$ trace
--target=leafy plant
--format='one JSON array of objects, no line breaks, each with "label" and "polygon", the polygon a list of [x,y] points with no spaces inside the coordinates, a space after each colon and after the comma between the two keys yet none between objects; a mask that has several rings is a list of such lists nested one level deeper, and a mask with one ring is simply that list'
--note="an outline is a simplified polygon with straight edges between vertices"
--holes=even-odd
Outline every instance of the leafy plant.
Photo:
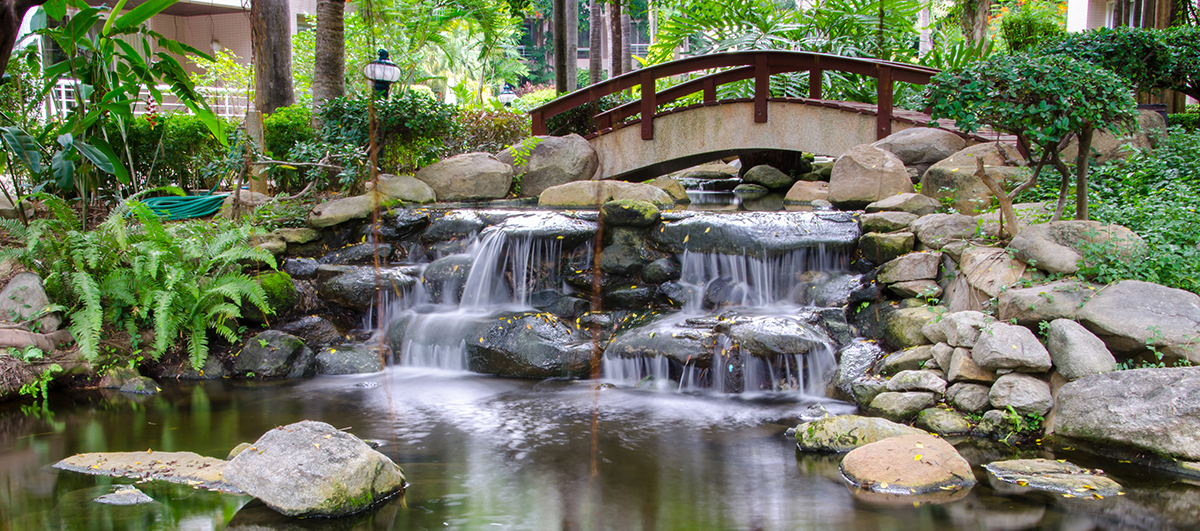
[{"label": "leafy plant", "polygon": [[1099,28],[1082,32],[1065,34],[1061,39],[1044,47],[1039,53],[1063,55],[1087,62],[1114,72],[1126,80],[1141,93],[1153,88],[1173,85],[1174,61],[1172,50],[1163,39],[1160,32],[1128,27],[1115,28]]},{"label": "leafy plant", "polygon": [[52,363],[39,372],[35,380],[22,385],[19,391],[20,395],[32,397],[35,401],[39,400],[44,402],[48,397],[48,387],[53,378],[56,373],[62,372],[62,367],[56,363]]},{"label": "leafy plant", "polygon": [[1030,1],[1022,3],[1015,11],[1010,11],[1001,18],[1000,32],[1010,52],[1023,53],[1032,52],[1045,43],[1052,42],[1060,38],[1066,33],[1064,23],[1058,15],[1057,5],[1049,3]]}]

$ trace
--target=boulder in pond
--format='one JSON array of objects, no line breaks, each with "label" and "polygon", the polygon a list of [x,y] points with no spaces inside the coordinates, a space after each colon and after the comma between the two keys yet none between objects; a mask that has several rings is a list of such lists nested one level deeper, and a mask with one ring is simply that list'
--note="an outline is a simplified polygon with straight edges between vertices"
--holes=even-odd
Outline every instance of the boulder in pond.
[{"label": "boulder in pond", "polygon": [[940,407],[923,409],[918,415],[914,423],[916,427],[938,435],[960,435],[970,433],[971,425],[963,413]]},{"label": "boulder in pond", "polygon": [[901,193],[914,192],[913,185],[902,161],[890,152],[867,144],[863,144],[849,149],[838,158],[834,165],[830,179],[829,201],[840,208],[858,209],[876,201]]},{"label": "boulder in pond", "polygon": [[792,355],[805,354],[812,350],[828,345],[831,341],[824,333],[814,326],[796,319],[787,317],[762,317],[734,324],[729,328],[728,335],[744,352],[754,356],[768,358],[779,355]]},{"label": "boulder in pond", "polygon": [[521,313],[517,314],[501,314],[482,321],[473,326],[468,336],[464,338],[469,369],[480,373],[519,378],[545,378],[579,376],[587,375],[590,369],[591,343],[570,323],[550,314]]},{"label": "boulder in pond", "polygon": [[384,368],[382,359],[376,350],[365,346],[332,346],[321,349],[316,355],[317,374],[337,375],[381,372]]},{"label": "boulder in pond", "polygon": [[1147,352],[1147,347],[1152,347],[1163,354],[1167,364],[1186,359],[1195,364],[1200,364],[1200,342],[1197,338],[1200,333],[1200,296],[1190,292],[1141,281],[1124,280],[1102,289],[1079,310],[1078,318],[1081,323],[1100,338],[1113,353],[1129,356]]},{"label": "boulder in pond", "polygon": [[1044,415],[1050,411],[1054,404],[1049,384],[1042,380],[1026,374],[1014,372],[999,376],[991,388],[989,395],[991,405],[997,409],[1004,410],[1011,407],[1016,413],[1023,415]]},{"label": "boulder in pond", "polygon": [[1109,446],[1130,448],[1184,461],[1200,461],[1200,407],[1200,367],[1125,370],[1085,377],[1066,384],[1056,392],[1053,431],[1056,435],[1088,441],[1101,450]]},{"label": "boulder in pond", "polygon": [[935,493],[941,490],[959,490],[971,488],[976,482],[969,462],[959,454],[955,448],[943,439],[927,434],[898,436],[862,446],[848,453],[842,461],[841,468],[845,478],[854,486],[865,490],[898,494],[920,494]]},{"label": "boulder in pond", "polygon": [[514,174],[513,167],[499,160],[493,155],[486,153],[465,153],[441,160],[416,172],[415,178],[429,185],[434,191],[438,201],[463,201],[497,199],[507,196],[512,184]]},{"label": "boulder in pond", "polygon": [[903,435],[917,435],[927,433],[922,430],[880,418],[851,415],[844,415],[818,419],[798,425],[794,431],[798,446],[801,450],[816,452],[847,452],[864,445]]},{"label": "boulder in pond", "polygon": [[997,480],[1027,488],[1054,492],[1072,497],[1100,499],[1120,495],[1122,491],[1121,485],[1097,471],[1086,469],[1069,462],[1038,458],[1040,459],[1019,459],[987,463],[984,467]]},{"label": "boulder in pond", "polygon": [[248,339],[241,350],[235,354],[233,371],[234,376],[252,378],[272,378],[313,376],[316,369],[314,353],[297,337],[274,330],[267,330]]},{"label": "boulder in pond", "polygon": [[251,446],[231,460],[225,468],[223,478],[247,494],[257,498],[276,511],[293,517],[336,517],[360,512],[397,493],[404,491],[407,485],[402,469],[382,454],[372,449],[363,441],[328,424],[306,420],[268,431]]},{"label": "boulder in pond", "polygon": [[137,376],[124,382],[119,389],[120,392],[132,394],[147,395],[157,394],[161,389],[153,379],[143,376]]},{"label": "boulder in pond", "polygon": [[661,176],[644,183],[653,186],[662,190],[678,203],[691,203],[684,186],[678,180],[670,176]]},{"label": "boulder in pond", "polygon": [[[335,305],[364,311],[372,307],[378,302],[378,290],[384,290],[394,293],[399,293],[416,283],[417,279],[398,269],[378,269],[370,267],[341,266],[341,269],[333,269],[328,266],[321,266],[329,272],[330,277],[317,283],[317,293],[326,301]],[[322,275],[322,270],[318,269],[318,276]]]},{"label": "boulder in pond", "polygon": [[598,154],[588,141],[576,133],[565,136],[539,136],[527,138],[495,155],[500,162],[512,166],[514,174],[524,174],[521,178],[521,195],[527,197],[538,197],[545,189],[555,186],[577,181],[586,181],[592,179],[599,166]]},{"label": "boulder in pond", "polygon": [[147,503],[152,503],[154,500],[143,492],[132,485],[114,485],[112,493],[103,495],[92,500],[97,503],[122,506],[135,505]]},{"label": "boulder in pond", "polygon": [[761,164],[753,167],[746,171],[742,178],[743,182],[760,185],[768,189],[777,190],[786,189],[792,186],[794,180],[791,176],[768,164]]},{"label": "boulder in pond", "polygon": [[616,181],[577,181],[547,188],[539,196],[538,207],[561,208],[581,208],[596,207],[613,200],[641,200],[650,202],[661,208],[672,208],[675,204],[675,200],[663,190],[647,184]]},{"label": "boulder in pond", "polygon": [[823,181],[798,181],[791,186],[784,198],[784,204],[809,204],[813,201],[818,200],[828,200],[828,183]]}]

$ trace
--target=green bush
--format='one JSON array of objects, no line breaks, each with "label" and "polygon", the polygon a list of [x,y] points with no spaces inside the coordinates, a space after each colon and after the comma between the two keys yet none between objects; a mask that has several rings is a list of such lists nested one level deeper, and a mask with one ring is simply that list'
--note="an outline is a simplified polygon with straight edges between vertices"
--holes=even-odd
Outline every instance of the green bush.
[{"label": "green bush", "polygon": [[1169,115],[1170,126],[1178,126],[1184,130],[1191,131],[1195,131],[1200,128],[1200,113],[1191,113],[1178,113]]},{"label": "green bush", "polygon": [[1167,43],[1161,31],[1126,27],[1112,29],[1099,28],[1083,32],[1066,34],[1062,39],[1043,48],[1040,53],[1055,55],[1063,55],[1095,65],[1116,73],[1125,79],[1140,92],[1175,86],[1176,56],[1172,48]]},{"label": "green bush", "polygon": [[471,109],[460,111],[456,116],[459,135],[450,142],[455,153],[480,152],[496,153],[530,135],[531,123],[528,115],[504,109],[494,110]]},{"label": "green bush", "polygon": [[1054,41],[1060,38],[1065,34],[1065,30],[1059,23],[1055,16],[1055,6],[1030,1],[1024,4],[1015,12],[1011,12],[1003,17],[1001,23],[1001,33],[1010,51],[1019,53],[1026,52],[1031,52],[1045,43]]},{"label": "green bush", "polygon": [[[202,170],[208,162],[223,155],[227,150],[213,135],[201,119],[192,114],[174,113],[155,114],[134,118],[127,128],[128,152],[120,147],[121,134],[115,124],[110,122],[106,126],[106,132],[118,155],[140,182],[142,187],[177,186],[192,190],[208,190],[221,182],[211,174],[207,174]],[[234,129],[231,124],[225,130]]]},{"label": "green bush", "polygon": [[273,157],[277,157],[285,155],[298,143],[311,140],[316,136],[312,126],[312,112],[308,106],[300,105],[293,105],[278,109],[274,113],[263,117],[263,132],[266,155]]}]

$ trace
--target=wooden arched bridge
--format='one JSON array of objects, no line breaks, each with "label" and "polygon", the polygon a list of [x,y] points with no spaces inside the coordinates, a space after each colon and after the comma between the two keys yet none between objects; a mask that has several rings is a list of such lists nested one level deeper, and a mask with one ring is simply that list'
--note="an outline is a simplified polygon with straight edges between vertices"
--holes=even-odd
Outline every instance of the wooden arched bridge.
[{"label": "wooden arched bridge", "polygon": [[[546,119],[634,87],[654,87],[658,79],[714,70],[718,71],[662,90],[641,90],[639,99],[594,115],[597,131],[587,137],[600,155],[599,179],[642,180],[720,158],[752,151],[775,150],[804,151],[836,157],[851,147],[881,139],[894,131],[929,124],[930,115],[893,107],[893,82],[927,84],[938,69],[889,61],[806,52],[778,51],[745,51],[696,56],[644,68],[578,90],[530,111],[534,135],[547,135]],[[821,78],[827,69],[878,78],[877,104],[822,100]],[[806,71],[810,77],[808,98],[771,98],[770,75]],[[754,98],[717,100],[717,86],[753,78]],[[696,93],[703,93],[702,103],[662,111],[659,107]],[[996,141],[996,134],[963,135],[948,122],[938,126],[978,141]]]}]

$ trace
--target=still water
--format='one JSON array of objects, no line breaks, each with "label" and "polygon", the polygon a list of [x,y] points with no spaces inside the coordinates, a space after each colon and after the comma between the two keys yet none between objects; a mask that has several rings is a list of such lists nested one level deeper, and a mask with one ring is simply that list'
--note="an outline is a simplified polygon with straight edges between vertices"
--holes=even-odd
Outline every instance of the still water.
[{"label": "still water", "polygon": [[[911,500],[875,500],[857,497],[840,479],[838,456],[798,454],[782,433],[811,402],[796,395],[722,396],[620,388],[597,390],[595,382],[527,381],[393,367],[378,374],[283,381],[164,382],[161,394],[144,398],[103,391],[56,396],[45,411],[21,411],[19,403],[0,405],[0,526],[15,530],[200,530],[615,529],[620,530],[779,529],[817,530],[1046,529],[1072,531],[1142,529],[1197,529],[1200,525],[1200,485],[1142,470],[1037,448],[985,448],[962,442],[957,447],[976,466],[981,483],[963,498],[947,504],[913,504]],[[74,453],[106,451],[188,451],[221,458],[237,443],[254,440],[266,430],[304,419],[322,420],[366,439],[382,440],[381,451],[404,467],[411,485],[407,493],[360,517],[335,520],[282,518],[247,497],[213,493],[172,484],[150,483],[140,486],[156,503],[131,507],[104,506],[90,501],[126,480],[55,471],[49,465]],[[1084,466],[1101,467],[1126,487],[1127,496],[1099,500],[1068,499],[989,482],[977,465],[996,459],[1037,456],[1067,458]],[[832,402],[826,404],[835,413],[851,411],[848,405]]]}]

